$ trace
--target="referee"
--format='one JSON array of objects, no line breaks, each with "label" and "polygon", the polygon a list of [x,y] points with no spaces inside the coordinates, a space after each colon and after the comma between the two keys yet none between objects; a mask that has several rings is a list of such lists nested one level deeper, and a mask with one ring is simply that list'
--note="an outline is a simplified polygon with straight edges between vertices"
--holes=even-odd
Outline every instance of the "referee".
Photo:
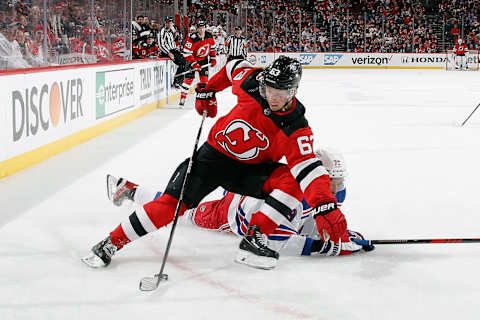
[{"label": "referee", "polygon": [[235,59],[246,59],[247,55],[247,51],[248,43],[246,39],[242,35],[242,28],[238,25],[235,29],[235,33],[227,38],[225,45],[227,53],[227,61]]},{"label": "referee", "polygon": [[161,53],[160,57],[168,57],[178,66],[176,74],[174,78],[174,84],[177,88],[183,82],[184,76],[179,74],[183,73],[188,70],[189,66],[188,62],[185,59],[182,54],[177,48],[177,44],[175,38],[176,34],[176,30],[173,26],[173,18],[168,15],[165,19],[165,26],[161,30],[158,36],[158,40],[159,46]]}]

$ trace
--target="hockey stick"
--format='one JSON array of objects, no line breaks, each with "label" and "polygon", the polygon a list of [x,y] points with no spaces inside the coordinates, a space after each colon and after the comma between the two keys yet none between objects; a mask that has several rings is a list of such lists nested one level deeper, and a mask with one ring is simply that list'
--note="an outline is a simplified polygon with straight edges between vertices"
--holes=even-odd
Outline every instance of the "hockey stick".
[{"label": "hockey stick", "polygon": [[[179,76],[181,76],[187,74],[191,72],[200,71],[197,69],[190,69],[190,70],[183,72],[179,74],[177,74],[173,77],[175,78]],[[204,67],[208,67],[212,64],[209,63],[207,64],[202,66],[200,70],[206,68]]]},{"label": "hockey stick", "polygon": [[467,118],[461,125],[462,128],[464,125],[470,118],[476,110],[480,107],[480,103],[479,103]]},{"label": "hockey stick", "polygon": [[142,291],[152,291],[158,288],[160,281],[163,280],[168,281],[168,274],[163,273],[166,262],[179,216],[180,209],[183,202],[183,198],[185,186],[191,172],[192,167],[193,163],[193,158],[195,157],[199,140],[202,130],[205,119],[208,111],[204,110],[201,123],[198,131],[196,139],[192,156],[189,160],[187,169],[183,181],[182,186],[177,204],[173,222],[169,238],[163,258],[162,264],[159,273],[154,275],[153,277],[146,277],[142,278],[139,284],[139,289]]},{"label": "hockey stick", "polygon": [[480,243],[480,238],[445,238],[441,239],[403,239],[381,240],[358,240],[354,239],[352,241],[359,245],[366,246],[374,245],[391,244],[427,244],[450,243]]}]

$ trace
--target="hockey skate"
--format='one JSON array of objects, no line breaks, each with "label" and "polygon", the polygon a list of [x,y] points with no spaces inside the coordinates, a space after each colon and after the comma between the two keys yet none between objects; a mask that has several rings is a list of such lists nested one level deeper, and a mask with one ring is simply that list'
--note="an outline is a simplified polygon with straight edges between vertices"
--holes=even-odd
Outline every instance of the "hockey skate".
[{"label": "hockey skate", "polygon": [[279,258],[279,253],[267,247],[267,239],[265,235],[259,232],[259,226],[249,226],[246,234],[240,244],[238,253],[235,262],[243,264],[256,268],[268,270],[274,268]]},{"label": "hockey skate", "polygon": [[109,199],[117,206],[121,206],[124,200],[127,199],[133,201],[133,197],[135,193],[137,185],[125,179],[121,178],[117,178],[113,176],[108,174],[107,177],[107,195]]},{"label": "hockey skate", "polygon": [[115,254],[118,249],[111,241],[111,237],[109,235],[107,238],[99,242],[99,243],[92,247],[90,254],[83,258],[82,259],[83,262],[90,267],[95,268],[105,267],[109,265],[111,261],[112,256]]}]

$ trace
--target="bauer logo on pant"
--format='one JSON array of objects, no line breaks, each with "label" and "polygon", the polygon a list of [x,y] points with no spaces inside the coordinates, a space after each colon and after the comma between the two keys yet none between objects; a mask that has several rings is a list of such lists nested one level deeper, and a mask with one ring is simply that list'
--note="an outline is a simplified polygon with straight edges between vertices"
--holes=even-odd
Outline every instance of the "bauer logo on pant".
[{"label": "bauer logo on pant", "polygon": [[267,149],[269,145],[269,140],[264,134],[257,129],[253,128],[249,123],[241,120],[235,120],[228,124],[226,128],[215,135],[216,141],[228,152],[241,160],[247,160],[255,158],[259,153],[259,151]]}]

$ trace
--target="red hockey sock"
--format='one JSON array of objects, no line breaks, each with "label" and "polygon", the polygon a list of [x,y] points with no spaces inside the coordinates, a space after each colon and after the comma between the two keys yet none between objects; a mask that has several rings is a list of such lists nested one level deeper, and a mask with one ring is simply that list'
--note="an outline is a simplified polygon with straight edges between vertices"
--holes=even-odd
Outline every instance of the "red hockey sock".
[{"label": "red hockey sock", "polygon": [[[121,224],[114,230],[110,234],[113,244],[119,249],[130,242],[137,239],[146,234],[155,230],[154,228],[158,229],[168,224],[173,221],[178,200],[172,196],[164,193],[161,197],[144,205],[144,210],[143,214],[137,210],[123,223],[126,223],[125,227],[131,229],[128,236]],[[183,215],[186,209],[185,205],[182,204],[179,215]],[[137,232],[139,228],[141,232]],[[143,226],[149,226],[149,228]]]},{"label": "red hockey sock", "polygon": [[275,231],[278,226],[276,223],[263,213],[259,211],[259,212],[256,213],[252,215],[252,218],[249,224],[250,225],[254,225],[259,226],[260,230],[260,232],[266,235],[269,235]]},{"label": "red hockey sock", "polygon": [[[156,200],[150,202],[144,205],[144,209],[151,221],[155,226],[158,229],[168,224],[173,221],[178,200],[174,197],[168,194],[164,193]],[[182,203],[179,214],[181,216],[183,215],[186,209],[185,205]]]},{"label": "red hockey sock", "polygon": [[122,247],[130,242],[130,241],[125,234],[122,228],[121,224],[116,227],[110,234],[112,242],[117,248],[118,250],[122,248]]}]

